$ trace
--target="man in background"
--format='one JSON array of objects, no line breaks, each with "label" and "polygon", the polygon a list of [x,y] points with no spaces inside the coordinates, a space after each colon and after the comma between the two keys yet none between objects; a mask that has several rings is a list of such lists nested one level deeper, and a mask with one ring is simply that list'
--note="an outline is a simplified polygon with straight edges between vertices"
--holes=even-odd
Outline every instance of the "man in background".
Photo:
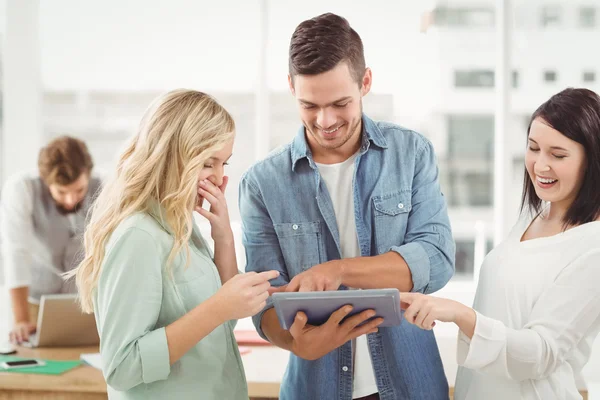
[{"label": "man in background", "polygon": [[18,344],[27,341],[36,328],[38,305],[42,295],[76,292],[74,282],[65,282],[60,275],[74,267],[82,260],[83,240],[87,212],[92,204],[93,197],[100,187],[101,181],[92,175],[93,161],[84,142],[73,137],[63,136],[50,141],[39,153],[37,174],[22,173],[11,177],[4,185],[0,199],[0,235],[6,287],[9,291],[15,324],[9,334],[10,342]]}]

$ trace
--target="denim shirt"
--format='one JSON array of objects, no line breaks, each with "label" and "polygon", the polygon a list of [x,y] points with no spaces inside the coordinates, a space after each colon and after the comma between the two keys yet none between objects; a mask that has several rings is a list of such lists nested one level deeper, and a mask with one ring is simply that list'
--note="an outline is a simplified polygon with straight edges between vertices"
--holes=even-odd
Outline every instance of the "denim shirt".
[{"label": "denim shirt", "polygon": [[[455,250],[445,200],[440,190],[435,156],[431,143],[421,135],[393,124],[374,121],[363,115],[362,143],[355,161],[355,174],[353,182],[353,197],[357,235],[362,256],[374,256],[393,251],[401,255],[408,264],[414,284],[413,291],[431,293],[443,287],[453,275]],[[252,166],[241,179],[239,201],[243,227],[243,239],[247,260],[246,271],[280,270],[280,277],[271,284],[278,286],[289,282],[292,278],[315,265],[340,258],[340,239],[332,202],[313,159],[302,127],[293,141]],[[378,333],[368,334],[368,343],[381,399],[423,399],[432,400],[448,398],[448,386],[433,331],[422,330],[404,321],[398,326],[379,329]],[[291,354],[280,392],[280,399],[352,399],[353,385],[353,360],[352,345],[351,341],[317,360],[308,361]],[[269,301],[267,307],[252,319],[261,337],[266,338],[261,328],[261,320],[265,311],[273,306]]]}]

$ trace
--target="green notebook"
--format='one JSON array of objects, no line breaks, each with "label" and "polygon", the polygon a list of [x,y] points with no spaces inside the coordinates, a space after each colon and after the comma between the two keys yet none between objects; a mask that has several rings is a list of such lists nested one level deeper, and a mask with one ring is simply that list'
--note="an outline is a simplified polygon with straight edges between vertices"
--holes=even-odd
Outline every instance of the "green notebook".
[{"label": "green notebook", "polygon": [[[49,360],[42,360],[47,364],[43,366],[39,366],[22,368],[6,369],[0,366],[0,372],[30,373],[36,374],[55,375],[59,375],[80,365],[82,361],[78,360],[63,361]],[[27,358],[8,356],[0,356],[0,364],[6,361],[15,361],[29,359]]]}]

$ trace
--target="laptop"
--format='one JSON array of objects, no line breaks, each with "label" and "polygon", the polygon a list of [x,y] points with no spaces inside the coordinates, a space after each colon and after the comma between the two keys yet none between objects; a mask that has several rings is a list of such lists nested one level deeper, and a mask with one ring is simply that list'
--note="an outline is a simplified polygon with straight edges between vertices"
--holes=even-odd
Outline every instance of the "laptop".
[{"label": "laptop", "polygon": [[27,347],[69,347],[99,345],[99,339],[94,314],[86,314],[82,312],[79,305],[75,294],[57,294],[53,295],[41,295],[36,334],[30,335],[29,341],[22,344]]}]

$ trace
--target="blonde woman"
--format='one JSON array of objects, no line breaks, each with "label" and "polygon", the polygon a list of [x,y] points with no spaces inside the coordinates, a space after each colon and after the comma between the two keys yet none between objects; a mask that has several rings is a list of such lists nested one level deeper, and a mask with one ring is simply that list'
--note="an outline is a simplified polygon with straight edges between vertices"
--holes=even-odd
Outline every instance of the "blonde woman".
[{"label": "blonde woman", "polygon": [[[224,193],[228,179],[223,172],[232,151],[234,138],[234,121],[225,109],[204,93],[188,90],[178,90],[166,94],[147,111],[137,134],[121,156],[114,177],[106,183],[92,211],[90,223],[85,233],[85,259],[74,272],[83,310],[95,313],[100,337],[100,349],[109,397],[113,399],[248,399],[247,388],[241,359],[233,335],[233,321],[253,315],[262,309],[268,296],[269,280],[278,277],[278,272],[238,274],[232,233]],[[214,250],[213,255],[193,222],[194,210],[210,221]],[[208,211],[201,207],[204,199],[210,206]]]}]

